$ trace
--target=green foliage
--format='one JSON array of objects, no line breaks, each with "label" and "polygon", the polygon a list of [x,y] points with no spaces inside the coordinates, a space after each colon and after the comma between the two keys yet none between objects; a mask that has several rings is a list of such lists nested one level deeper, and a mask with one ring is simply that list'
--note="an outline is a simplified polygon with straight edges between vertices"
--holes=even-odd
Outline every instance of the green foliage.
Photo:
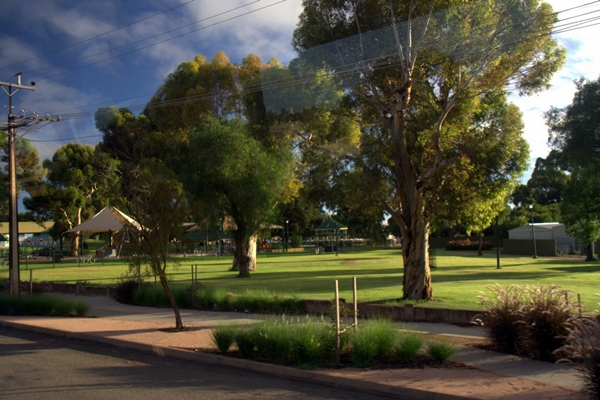
[{"label": "green foliage", "polygon": [[436,361],[440,363],[444,363],[455,353],[457,348],[453,343],[443,340],[432,340],[427,342],[426,347],[426,351],[429,357]]},{"label": "green foliage", "polygon": [[377,319],[367,321],[361,324],[359,328],[354,331],[350,338],[350,342],[352,350],[352,355],[354,362],[357,367],[365,367],[370,365],[375,362],[379,362],[392,353],[396,345],[398,337],[398,332],[390,320]]},{"label": "green foliage", "polygon": [[270,321],[264,323],[258,324],[254,326],[257,351],[261,356],[273,361],[287,361],[290,357],[292,351],[293,335],[293,330],[288,322],[284,321]]},{"label": "green foliage", "polygon": [[0,293],[0,315],[19,315],[42,316],[68,316],[75,309],[78,316],[83,316],[90,307],[88,303],[80,302],[79,309],[81,310],[87,307],[84,313],[80,315],[80,311],[77,311],[77,304],[61,297],[37,294],[29,295],[23,295],[18,297],[12,296],[7,293]]},{"label": "green foliage", "polygon": [[82,301],[77,301],[75,304],[74,308],[77,316],[82,317],[88,314],[90,308],[90,304],[86,302]]},{"label": "green foliage", "polygon": [[[447,227],[459,222],[471,230],[482,230],[493,220],[526,165],[529,150],[522,135],[523,124],[519,110],[507,102],[505,88],[510,81],[520,94],[532,94],[548,87],[551,77],[562,65],[566,54],[549,35],[539,33],[550,32],[556,19],[549,5],[502,0],[491,2],[413,2],[374,0],[353,2],[306,0],[292,43],[301,56],[290,65],[290,71],[298,76],[298,82],[305,82],[312,76],[315,82],[325,75],[346,97],[337,102],[302,95],[307,85],[299,83],[293,94],[289,84],[272,96],[268,111],[297,120],[295,131],[310,142],[306,155],[319,148],[338,158],[339,168],[348,171],[353,181],[364,183],[357,196],[375,198],[401,229],[405,248],[425,240],[428,224]],[[404,298],[427,299],[433,295],[427,274],[424,249],[404,255]],[[359,133],[351,147],[328,136],[341,116],[360,122]],[[355,74],[347,69],[347,65],[361,65]],[[523,41],[523,36],[536,39]]]},{"label": "green foliage", "polygon": [[118,302],[126,304],[141,304],[136,301],[135,294],[138,284],[137,280],[131,279],[126,279],[120,281],[117,286],[115,292],[115,297]]},{"label": "green foliage", "polygon": [[247,358],[252,357],[254,350],[256,346],[256,336],[255,338],[256,331],[251,328],[238,328],[235,333],[234,340],[242,357]]},{"label": "green foliage", "polygon": [[213,340],[218,349],[222,353],[226,353],[234,342],[236,335],[237,330],[235,326],[227,324],[223,325],[219,325],[212,330]]},{"label": "green foliage", "polygon": [[[135,287],[133,293],[134,304],[162,308],[167,308],[171,307],[171,303],[168,295],[167,295],[162,287],[156,287],[146,283],[142,284],[138,290],[137,286],[137,282],[135,282]],[[189,308],[191,305],[191,294],[185,288],[179,287],[175,287],[170,289],[177,305],[183,308]]]},{"label": "green foliage", "polygon": [[416,333],[410,332],[401,332],[394,349],[394,355],[396,359],[401,362],[409,362],[414,360],[422,348],[423,346],[423,339],[422,335]]}]

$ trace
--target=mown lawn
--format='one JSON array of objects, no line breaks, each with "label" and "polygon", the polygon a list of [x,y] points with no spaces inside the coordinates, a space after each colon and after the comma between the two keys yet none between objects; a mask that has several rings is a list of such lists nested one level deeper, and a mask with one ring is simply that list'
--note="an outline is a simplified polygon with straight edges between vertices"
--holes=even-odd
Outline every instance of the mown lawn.
[{"label": "mown lawn", "polygon": [[[198,278],[204,285],[228,287],[234,292],[248,288],[266,288],[278,293],[296,296],[300,298],[325,299],[333,298],[334,280],[339,280],[341,295],[350,301],[352,297],[352,276],[358,278],[359,301],[380,302],[394,301],[402,296],[402,256],[399,250],[379,250],[339,255],[291,254],[259,255],[257,272],[248,279],[238,279],[235,272],[227,271],[232,261],[231,256],[221,257],[219,261],[215,256],[177,258],[177,262],[171,269],[170,279],[176,284],[189,284],[191,265],[198,265]],[[577,294],[581,294],[582,303],[590,309],[598,308],[599,297],[594,294],[600,292],[600,262],[584,262],[582,257],[564,259],[519,257],[502,255],[501,269],[496,269],[496,258],[492,251],[480,257],[473,252],[454,252],[437,250],[437,268],[432,271],[433,287],[435,300],[424,305],[458,308],[479,308],[477,296],[488,286],[497,283],[503,286],[513,284],[523,285],[554,284],[573,292],[571,299],[576,302]],[[54,269],[52,264],[28,264],[34,271],[34,281],[46,281],[69,282],[84,281],[90,284],[113,284],[129,268],[124,261],[108,261],[103,264],[99,262],[94,264],[58,263]],[[29,272],[22,263],[21,278],[25,281],[29,281]],[[5,265],[0,271],[0,279],[9,276]]]}]

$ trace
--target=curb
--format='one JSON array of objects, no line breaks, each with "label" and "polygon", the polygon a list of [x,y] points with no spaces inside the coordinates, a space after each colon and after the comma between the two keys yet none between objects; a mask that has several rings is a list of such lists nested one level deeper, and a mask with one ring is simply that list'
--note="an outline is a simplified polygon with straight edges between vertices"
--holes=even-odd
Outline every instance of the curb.
[{"label": "curb", "polygon": [[388,397],[409,400],[455,400],[470,399],[470,397],[452,395],[411,388],[400,388],[383,384],[323,374],[316,371],[300,370],[290,367],[276,365],[254,361],[166,347],[130,342],[83,333],[74,333],[51,329],[19,324],[14,322],[0,321],[0,326],[63,338],[80,340],[99,343],[167,357],[210,365],[217,365],[247,371],[251,371],[287,379],[336,387],[360,392],[368,394],[381,395]]}]

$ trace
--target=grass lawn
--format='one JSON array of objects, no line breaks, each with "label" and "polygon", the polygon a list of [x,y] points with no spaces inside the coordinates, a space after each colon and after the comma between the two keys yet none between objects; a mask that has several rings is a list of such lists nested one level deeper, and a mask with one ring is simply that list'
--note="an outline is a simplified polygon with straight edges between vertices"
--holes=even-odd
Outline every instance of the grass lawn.
[{"label": "grass lawn", "polygon": [[[380,302],[393,301],[402,296],[402,256],[399,250],[378,250],[367,252],[335,255],[329,254],[275,254],[268,257],[264,254],[258,254],[258,271],[248,279],[238,279],[235,272],[227,271],[232,261],[231,256],[221,257],[219,261],[215,256],[177,258],[178,265],[172,265],[170,277],[175,284],[189,284],[191,264],[198,265],[198,278],[204,285],[228,287],[235,292],[248,288],[265,288],[282,294],[295,295],[300,298],[323,299],[333,298],[334,280],[339,280],[341,296],[352,301],[352,276],[358,279],[359,301]],[[549,257],[536,259],[501,255],[501,269],[496,269],[495,253],[489,251],[483,256],[477,256],[475,252],[455,252],[437,250],[437,268],[432,271],[434,301],[422,305],[457,308],[478,308],[477,297],[487,286],[497,283],[504,285],[516,284],[521,285],[554,284],[573,292],[571,299],[576,302],[577,294],[581,294],[582,303],[591,309],[598,308],[599,297],[594,294],[600,292],[600,262],[584,262],[582,257],[562,259]],[[28,264],[34,271],[33,276],[35,281],[74,282],[83,280],[89,284],[113,284],[128,268],[125,262],[116,260],[92,264],[58,263],[54,269],[52,264]],[[29,273],[22,262],[21,275],[23,281],[29,281]],[[0,268],[0,278],[8,278],[7,266]]]}]

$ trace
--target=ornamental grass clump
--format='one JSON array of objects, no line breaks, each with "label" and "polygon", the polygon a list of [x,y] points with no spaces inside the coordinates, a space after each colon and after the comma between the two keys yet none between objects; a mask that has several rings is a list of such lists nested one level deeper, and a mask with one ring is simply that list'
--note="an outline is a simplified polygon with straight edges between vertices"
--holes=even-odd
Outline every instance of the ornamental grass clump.
[{"label": "ornamental grass clump", "polygon": [[397,342],[398,332],[390,320],[380,319],[368,321],[360,325],[350,337],[350,341],[354,363],[358,367],[365,367],[373,364],[376,362],[381,362],[392,353]]},{"label": "ornamental grass clump", "polygon": [[546,287],[542,285],[533,287],[525,286],[524,290],[526,302],[518,313],[520,317],[519,326],[519,332],[518,353],[529,357],[546,361],[555,361],[554,351],[564,345],[568,330],[569,323],[574,306],[568,303],[568,291],[560,289],[554,285]]},{"label": "ornamental grass clump", "polygon": [[575,306],[568,303],[568,291],[561,289],[554,285],[545,287],[541,285],[532,287],[526,286],[522,287],[515,285],[504,288],[497,284],[486,288],[492,293],[491,297],[484,293],[480,297],[480,304],[486,305],[489,309],[484,314],[476,316],[474,322],[482,326],[493,345],[497,350],[548,361],[556,360],[552,353],[564,344],[564,338],[567,333],[568,324]]},{"label": "ornamental grass clump", "polygon": [[575,362],[583,378],[584,382],[584,391],[588,393],[593,399],[600,399],[600,317],[591,318],[593,317],[573,318],[569,332],[565,339],[565,345],[556,351],[554,355],[558,357],[563,357],[557,362]]},{"label": "ornamental grass clump", "polygon": [[77,316],[79,317],[83,317],[84,316],[88,313],[90,308],[90,304],[86,302],[82,301],[77,301],[74,306],[75,311]]},{"label": "ornamental grass clump", "polygon": [[483,327],[487,336],[496,350],[513,354],[517,353],[516,345],[519,340],[519,331],[521,327],[515,323],[521,320],[521,316],[518,312],[522,311],[525,302],[523,289],[516,285],[512,285],[505,288],[497,284],[485,288],[492,294],[481,292],[479,303],[487,307],[487,311],[483,314],[475,316],[474,322]]},{"label": "ornamental grass clump", "polygon": [[432,340],[427,342],[426,347],[426,351],[427,355],[435,361],[440,363],[444,363],[455,353],[457,348],[453,343],[443,340]]},{"label": "ornamental grass clump", "polygon": [[293,339],[293,329],[290,328],[290,324],[286,321],[269,321],[255,325],[254,329],[255,333],[256,347],[260,356],[273,361],[282,362],[289,360],[291,352],[291,346]]},{"label": "ornamental grass clump", "polygon": [[322,331],[329,328],[314,323],[307,318],[306,321],[295,326],[290,326],[293,330],[292,348],[290,358],[292,362],[305,368],[312,368],[319,364],[323,359],[324,353],[322,339]]},{"label": "ornamental grass clump", "polygon": [[422,335],[412,332],[401,332],[394,348],[394,353],[396,361],[405,362],[409,362],[415,360],[418,354],[423,347],[423,339]]},{"label": "ornamental grass clump", "polygon": [[236,326],[230,325],[219,325],[212,330],[213,341],[216,346],[221,353],[226,353],[234,342],[237,330]]},{"label": "ornamental grass clump", "polygon": [[256,346],[255,330],[250,328],[238,328],[235,333],[234,340],[242,357],[249,358],[253,356],[253,353]]}]

